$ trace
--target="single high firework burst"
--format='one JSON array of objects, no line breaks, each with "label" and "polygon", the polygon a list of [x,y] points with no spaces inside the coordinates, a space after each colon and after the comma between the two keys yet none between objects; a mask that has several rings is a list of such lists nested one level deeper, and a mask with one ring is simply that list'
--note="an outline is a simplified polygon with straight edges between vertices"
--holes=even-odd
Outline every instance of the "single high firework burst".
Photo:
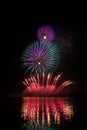
[{"label": "single high firework burst", "polygon": [[60,56],[59,50],[57,45],[53,43],[49,44],[51,43],[44,43],[44,44],[40,42],[35,42],[33,43],[27,47],[27,48],[24,53],[22,57],[22,61],[21,59],[22,63],[21,64],[22,66],[27,72],[30,71],[30,73],[39,73],[53,71],[58,67]]},{"label": "single high firework burst", "polygon": [[23,95],[34,96],[58,96],[59,94],[65,87],[70,85],[74,83],[73,82],[69,80],[63,82],[58,85],[58,83],[62,74],[60,74],[56,76],[53,78],[51,73],[50,72],[47,76],[44,72],[42,75],[42,76],[38,74],[36,75],[38,76],[33,76],[29,78],[25,78],[23,82],[22,82],[26,87],[27,88],[23,91]]},{"label": "single high firework burst", "polygon": [[53,41],[55,34],[51,26],[45,25],[43,26],[42,26],[38,29],[37,33],[37,37],[40,42],[49,42]]}]

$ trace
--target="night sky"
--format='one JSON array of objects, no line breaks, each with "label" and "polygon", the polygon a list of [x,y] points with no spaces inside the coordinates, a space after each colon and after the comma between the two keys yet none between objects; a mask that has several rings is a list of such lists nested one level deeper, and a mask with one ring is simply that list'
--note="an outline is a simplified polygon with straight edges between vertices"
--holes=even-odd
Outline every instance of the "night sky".
[{"label": "night sky", "polygon": [[[68,3],[70,5],[64,4],[62,6],[62,1],[61,4],[56,7],[52,5],[50,7],[50,2],[45,8],[45,4],[42,6],[36,6],[36,8],[26,3],[19,4],[15,3],[11,3],[10,2],[11,6],[8,4],[3,5],[3,10],[1,10],[1,27],[0,31],[1,31],[0,51],[1,55],[0,70],[1,68],[0,74],[1,78],[0,93],[1,95],[11,93],[20,92],[24,89],[19,83],[24,79],[25,75],[24,71],[23,70],[20,66],[20,58],[25,48],[27,47],[28,43],[30,43],[36,40],[37,40],[37,35],[36,37],[37,29],[41,26],[47,24],[51,25],[54,29],[56,33],[55,41],[60,43],[61,49],[61,59],[59,67],[57,71],[58,73],[63,72],[66,78],[75,81],[77,84],[75,90],[71,88],[69,95],[83,95],[87,94],[87,41],[87,18],[86,9],[83,5],[82,3],[75,4],[73,3]],[[68,89],[65,89],[66,93],[67,93]]]}]

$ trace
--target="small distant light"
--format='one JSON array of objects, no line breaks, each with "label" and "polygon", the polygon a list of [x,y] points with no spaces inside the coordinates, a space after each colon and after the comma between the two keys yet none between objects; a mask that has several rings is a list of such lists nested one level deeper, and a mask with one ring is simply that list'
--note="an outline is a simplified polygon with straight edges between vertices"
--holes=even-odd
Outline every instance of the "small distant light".
[{"label": "small distant light", "polygon": [[48,37],[45,36],[42,38],[46,39]]},{"label": "small distant light", "polygon": [[39,66],[41,63],[42,62],[38,62]]}]

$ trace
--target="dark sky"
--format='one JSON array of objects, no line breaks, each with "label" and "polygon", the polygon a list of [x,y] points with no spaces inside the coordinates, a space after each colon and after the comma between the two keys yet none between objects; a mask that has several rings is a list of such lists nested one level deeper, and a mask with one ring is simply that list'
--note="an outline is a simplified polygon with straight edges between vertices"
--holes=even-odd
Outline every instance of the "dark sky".
[{"label": "dark sky", "polygon": [[1,46],[0,50],[1,56],[1,63],[0,61],[1,67],[1,72],[0,70],[1,79],[0,92],[1,94],[18,91],[21,91],[22,89],[18,84],[24,77],[24,73],[20,66],[20,58],[22,53],[26,47],[28,42],[32,43],[31,42],[36,40],[37,39],[36,34],[38,27],[43,26],[41,25],[49,24],[53,26],[56,32],[56,40],[62,39],[63,38],[66,43],[70,41],[70,48],[65,45],[61,48],[62,58],[61,63],[58,69],[59,72],[63,72],[62,71],[66,74],[68,78],[76,81],[77,83],[78,89],[77,87],[78,92],[76,92],[81,94],[87,93],[87,86],[86,82],[87,78],[87,64],[86,60],[87,52],[87,24],[86,11],[85,4],[81,3],[63,3],[62,5],[62,2],[59,4],[57,6],[55,2],[53,5],[47,4],[39,5],[35,7],[32,5],[25,3],[9,3],[3,4],[3,8],[1,11],[1,25],[0,23],[1,29],[0,28],[1,34],[1,40],[0,44]]}]

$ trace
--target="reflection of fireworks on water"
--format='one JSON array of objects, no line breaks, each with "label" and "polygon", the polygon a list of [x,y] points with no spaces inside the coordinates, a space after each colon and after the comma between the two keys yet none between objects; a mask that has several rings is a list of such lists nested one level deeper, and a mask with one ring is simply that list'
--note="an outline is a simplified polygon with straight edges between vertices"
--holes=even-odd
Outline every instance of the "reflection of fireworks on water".
[{"label": "reflection of fireworks on water", "polygon": [[30,128],[31,126],[35,128],[44,128],[44,130],[47,126],[49,128],[54,124],[52,123],[59,125],[62,123],[62,118],[60,117],[64,117],[66,120],[71,121],[74,115],[74,111],[72,103],[65,98],[57,97],[59,98],[49,97],[51,98],[47,97],[28,97],[26,98],[27,97],[23,98],[23,102],[21,110],[21,117],[25,122],[22,127],[26,127]]},{"label": "reflection of fireworks on water", "polygon": [[51,42],[54,38],[55,35],[53,30],[51,26],[45,25],[41,27],[40,27],[37,32],[37,36],[39,41],[42,42]]},{"label": "reflection of fireworks on water", "polygon": [[[51,71],[55,70],[56,67],[58,67],[59,61],[59,53],[57,45],[53,43],[51,44],[47,43],[43,43],[45,44],[38,42],[34,42],[36,43],[31,44],[25,51],[22,58],[22,65],[24,69],[28,71],[30,70],[32,74],[32,72],[38,73],[36,72],[40,73],[42,72]],[[54,66],[55,64],[55,68]]]},{"label": "reflection of fireworks on water", "polygon": [[29,77],[31,78],[26,78],[22,83],[27,87],[24,91],[23,94],[27,94],[33,96],[55,96],[59,94],[65,87],[70,85],[74,83],[73,82],[69,80],[62,82],[59,86],[58,84],[58,80],[59,82],[60,78],[62,75],[60,74],[54,77],[54,78],[53,80],[52,74],[49,73],[47,76],[44,72],[42,75],[42,77],[38,74],[35,76]]}]

